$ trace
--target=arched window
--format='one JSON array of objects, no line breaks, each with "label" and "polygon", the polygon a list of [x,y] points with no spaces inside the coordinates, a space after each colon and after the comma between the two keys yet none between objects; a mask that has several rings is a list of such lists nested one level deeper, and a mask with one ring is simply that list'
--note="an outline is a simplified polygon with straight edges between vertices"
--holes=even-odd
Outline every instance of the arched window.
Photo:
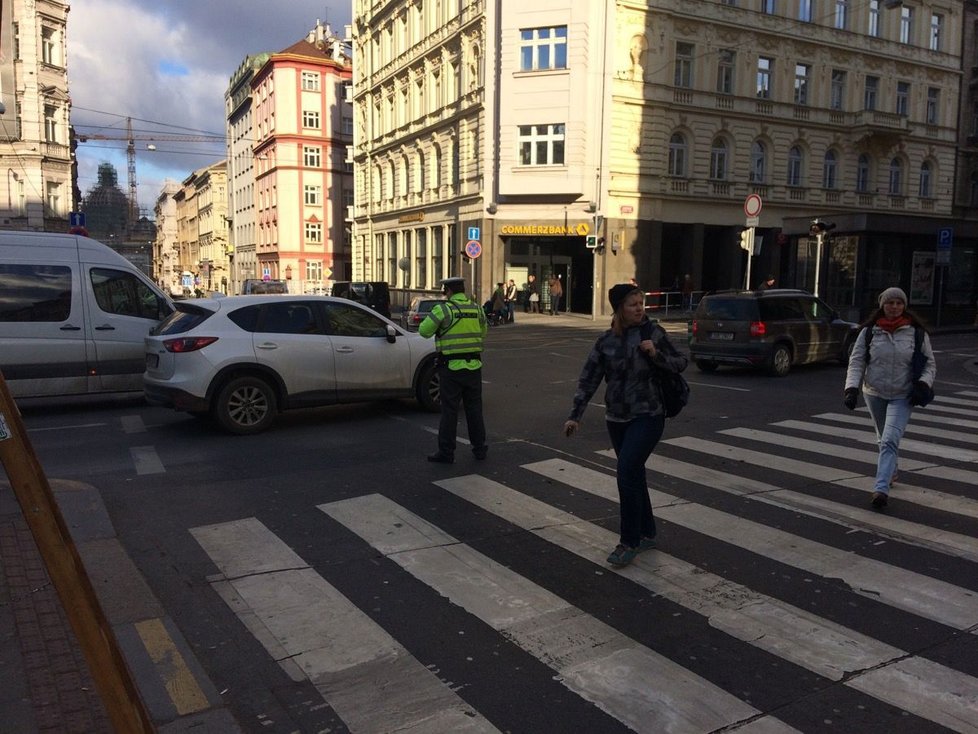
[{"label": "arched window", "polygon": [[858,159],[857,163],[856,178],[856,192],[865,193],[870,191],[870,179],[871,169],[869,157],[865,154],[861,154]]},{"label": "arched window", "polygon": [[802,186],[802,181],[803,156],[801,149],[797,146],[793,146],[788,152],[787,186]]},{"label": "arched window", "polygon": [[726,180],[728,168],[728,150],[726,141],[719,137],[714,139],[711,147],[710,178],[714,180]]},{"label": "arched window", "polygon": [[414,191],[420,193],[424,191],[425,187],[425,160],[424,153],[420,150],[416,152],[415,160],[414,185]]},{"label": "arched window", "polygon": [[890,161],[889,176],[889,194],[894,195],[901,195],[903,191],[903,165],[899,158],[895,158]]},{"label": "arched window", "polygon": [[834,151],[830,150],[825,153],[823,164],[823,180],[822,185],[824,189],[833,189],[837,188],[837,160]]},{"label": "arched window", "polygon": [[932,195],[932,172],[930,163],[925,161],[921,164],[920,173],[918,194],[920,198],[930,198]]},{"label": "arched window", "polygon": [[752,183],[761,184],[765,183],[766,179],[766,160],[767,156],[765,144],[761,141],[754,141],[751,148],[751,156],[749,176]]},{"label": "arched window", "polygon": [[668,171],[670,176],[679,177],[686,177],[687,145],[685,137],[680,133],[675,133],[670,137],[668,160]]},{"label": "arched window", "polygon": [[402,197],[406,197],[409,189],[408,179],[410,170],[407,156],[403,155],[400,158],[398,188],[398,195]]},{"label": "arched window", "polygon": [[393,200],[396,194],[395,185],[395,178],[394,161],[389,161],[387,167],[387,181],[385,186],[385,190],[388,195],[387,197],[389,200]]}]

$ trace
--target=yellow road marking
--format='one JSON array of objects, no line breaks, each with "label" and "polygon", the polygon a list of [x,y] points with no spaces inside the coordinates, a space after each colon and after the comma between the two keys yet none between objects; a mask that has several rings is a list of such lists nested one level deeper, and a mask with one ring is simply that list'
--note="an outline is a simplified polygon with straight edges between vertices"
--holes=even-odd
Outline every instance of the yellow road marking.
[{"label": "yellow road marking", "polygon": [[136,623],[135,627],[144,644],[145,648],[160,674],[165,688],[179,714],[188,714],[208,708],[209,704],[204,694],[160,619],[151,619]]}]

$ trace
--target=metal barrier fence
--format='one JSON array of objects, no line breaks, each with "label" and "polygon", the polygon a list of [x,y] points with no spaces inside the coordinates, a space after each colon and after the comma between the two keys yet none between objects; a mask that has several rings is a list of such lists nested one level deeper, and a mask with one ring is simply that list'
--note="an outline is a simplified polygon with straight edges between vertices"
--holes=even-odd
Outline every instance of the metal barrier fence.
[{"label": "metal barrier fence", "polygon": [[705,291],[694,291],[686,295],[679,291],[651,291],[646,293],[646,311],[657,315],[668,316],[670,312],[676,313],[693,312]]}]

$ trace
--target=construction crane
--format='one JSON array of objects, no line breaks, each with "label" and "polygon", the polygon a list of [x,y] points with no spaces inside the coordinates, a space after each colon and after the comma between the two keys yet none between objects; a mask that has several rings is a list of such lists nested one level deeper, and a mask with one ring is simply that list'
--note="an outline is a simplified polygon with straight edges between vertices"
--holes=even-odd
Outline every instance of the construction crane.
[{"label": "construction crane", "polygon": [[127,140],[128,185],[129,190],[127,220],[127,227],[130,234],[138,218],[137,206],[137,190],[135,156],[135,144],[136,140],[144,141],[150,143],[159,141],[194,142],[225,142],[224,136],[209,135],[163,134],[149,133],[136,136],[133,132],[131,117],[126,117],[126,136],[115,136],[100,134],[79,134],[77,138],[78,142],[83,143],[93,140]]}]

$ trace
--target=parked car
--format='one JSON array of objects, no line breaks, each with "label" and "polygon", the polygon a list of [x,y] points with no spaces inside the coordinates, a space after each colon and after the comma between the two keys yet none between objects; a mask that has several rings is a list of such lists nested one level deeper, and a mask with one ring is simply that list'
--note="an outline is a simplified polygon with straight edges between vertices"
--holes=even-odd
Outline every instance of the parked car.
[{"label": "parked car", "polygon": [[333,283],[330,295],[337,297],[348,298],[371,308],[387,318],[391,318],[390,305],[390,294],[388,282],[360,282],[338,281]]},{"label": "parked car", "polygon": [[407,309],[401,312],[401,325],[405,328],[411,331],[416,331],[421,322],[426,318],[436,304],[445,302],[445,298],[429,298],[420,296],[416,296],[411,301]]},{"label": "parked car", "polygon": [[144,365],[144,339],[149,330],[173,311],[173,302],[143,272],[108,246],[84,236],[46,232],[0,231],[0,368],[13,397],[38,397],[141,390]]},{"label": "parked car", "polygon": [[288,294],[288,285],[286,281],[280,280],[246,279],[242,285],[242,294],[247,295]]},{"label": "parked car", "polygon": [[369,309],[350,300],[323,296],[276,295],[268,296],[240,296],[177,302],[176,311],[145,338],[144,392],[149,403],[214,418],[228,432],[250,435],[267,429],[281,410],[389,398],[415,398],[424,410],[437,411],[441,407],[433,341],[408,332]]},{"label": "parked car", "polygon": [[762,367],[777,376],[787,375],[793,365],[832,360],[846,364],[859,328],[857,324],[842,320],[834,310],[812,294],[800,290],[773,289],[764,291],[725,292],[703,296],[693,316],[690,343],[691,357],[699,369],[706,372],[715,371],[720,364]]}]

